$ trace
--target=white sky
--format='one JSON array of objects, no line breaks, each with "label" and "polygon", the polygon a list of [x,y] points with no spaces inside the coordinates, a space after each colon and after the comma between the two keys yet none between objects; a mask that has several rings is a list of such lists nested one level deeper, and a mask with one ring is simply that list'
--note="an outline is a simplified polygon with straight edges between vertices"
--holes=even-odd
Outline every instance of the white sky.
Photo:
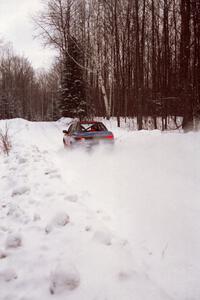
[{"label": "white sky", "polygon": [[34,26],[30,16],[42,8],[41,0],[0,0],[0,37],[6,42],[11,42],[13,46],[14,52],[17,54],[21,54],[28,58],[32,64],[34,68],[48,68],[53,60],[54,54],[53,50],[48,49],[43,47],[41,40],[35,39],[33,38],[34,34]]}]

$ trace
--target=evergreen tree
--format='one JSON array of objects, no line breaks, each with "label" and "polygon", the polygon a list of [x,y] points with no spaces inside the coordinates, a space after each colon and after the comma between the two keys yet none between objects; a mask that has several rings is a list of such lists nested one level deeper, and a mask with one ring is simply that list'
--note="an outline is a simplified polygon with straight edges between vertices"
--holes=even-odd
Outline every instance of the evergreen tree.
[{"label": "evergreen tree", "polygon": [[83,58],[83,54],[80,46],[75,38],[70,38],[68,44],[68,50],[66,54],[63,62],[63,66],[60,91],[61,99],[60,107],[62,115],[65,117],[78,117],[83,118],[86,114],[86,98],[84,77]]}]

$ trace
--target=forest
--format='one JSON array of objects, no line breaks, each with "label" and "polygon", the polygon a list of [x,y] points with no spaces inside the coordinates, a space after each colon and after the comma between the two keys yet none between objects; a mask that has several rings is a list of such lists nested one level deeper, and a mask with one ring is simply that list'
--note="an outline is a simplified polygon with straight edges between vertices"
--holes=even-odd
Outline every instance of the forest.
[{"label": "forest", "polygon": [[45,46],[57,49],[57,55],[53,64],[48,70],[35,70],[26,57],[17,56],[9,43],[0,43],[0,119],[20,117],[30,120],[55,120],[63,116],[83,118],[87,117],[100,116],[108,118],[117,117],[120,126],[120,117],[136,117],[139,130],[143,129],[143,119],[148,116],[152,118],[155,130],[157,126],[157,118],[161,117],[163,130],[167,129],[168,118],[173,117],[176,124],[176,117],[182,117],[182,127],[186,130],[194,129],[194,125],[200,116],[200,0],[45,0],[43,9],[29,21],[35,24],[36,36]]}]

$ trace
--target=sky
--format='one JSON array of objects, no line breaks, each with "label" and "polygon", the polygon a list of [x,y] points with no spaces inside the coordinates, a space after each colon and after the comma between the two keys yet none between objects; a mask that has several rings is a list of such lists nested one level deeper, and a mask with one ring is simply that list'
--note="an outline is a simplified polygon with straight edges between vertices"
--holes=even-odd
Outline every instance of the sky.
[{"label": "sky", "polygon": [[41,40],[34,38],[35,31],[34,30],[34,25],[31,19],[31,15],[35,14],[38,10],[42,9],[42,4],[41,0],[0,0],[0,38],[4,40],[4,42],[11,42],[15,53],[27,57],[32,64],[34,68],[43,68],[47,69],[51,65],[55,52],[48,48],[44,48]]}]

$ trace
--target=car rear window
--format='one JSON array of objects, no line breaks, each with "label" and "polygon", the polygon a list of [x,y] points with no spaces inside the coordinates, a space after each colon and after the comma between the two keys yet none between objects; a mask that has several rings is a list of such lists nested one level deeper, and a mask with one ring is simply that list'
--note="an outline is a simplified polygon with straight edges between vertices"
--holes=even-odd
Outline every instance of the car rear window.
[{"label": "car rear window", "polygon": [[103,123],[82,123],[81,125],[82,131],[93,131],[91,130],[96,131],[107,131],[107,130]]}]

